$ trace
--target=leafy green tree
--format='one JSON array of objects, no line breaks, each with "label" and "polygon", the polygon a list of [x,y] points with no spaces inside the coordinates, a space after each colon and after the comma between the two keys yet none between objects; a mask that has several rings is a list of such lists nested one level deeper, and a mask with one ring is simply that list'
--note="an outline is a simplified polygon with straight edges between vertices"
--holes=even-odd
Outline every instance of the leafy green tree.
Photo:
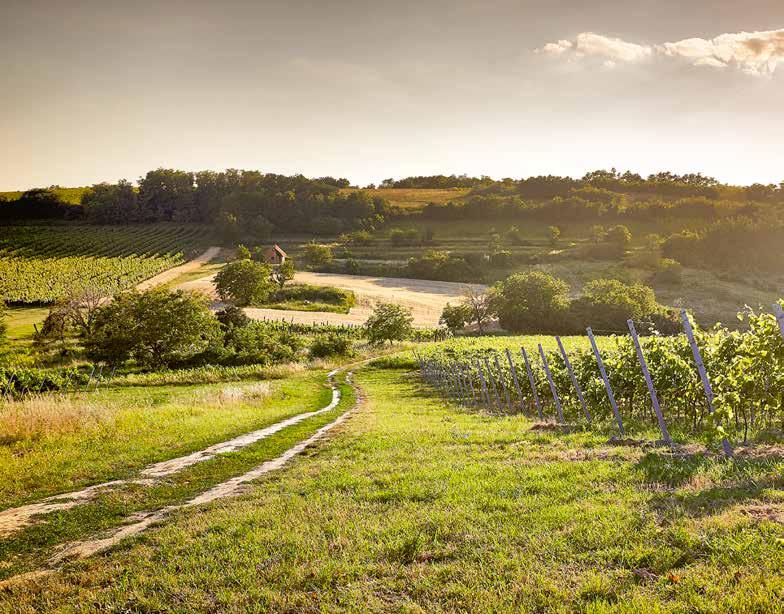
[{"label": "leafy green tree", "polygon": [[160,168],[149,172],[139,180],[138,201],[144,221],[197,221],[198,217],[195,206],[195,178],[193,173],[171,169]]},{"label": "leafy green tree", "polygon": [[533,271],[526,273],[517,273],[496,284],[493,289],[491,303],[498,316],[501,327],[511,332],[541,332],[562,330],[569,305],[569,285],[560,279],[540,271]]},{"label": "leafy green tree", "polygon": [[365,324],[370,344],[382,344],[386,341],[390,342],[404,340],[410,337],[413,332],[413,317],[410,309],[401,305],[389,303],[378,304]]},{"label": "leafy green tree", "polygon": [[251,252],[244,244],[239,244],[236,249],[235,256],[235,260],[239,261],[244,260],[251,260],[252,256]]},{"label": "leafy green tree", "polygon": [[296,272],[295,266],[292,258],[288,258],[280,265],[272,270],[272,276],[278,287],[282,289],[286,282],[293,280]]},{"label": "leafy green tree", "polygon": [[598,244],[604,241],[607,233],[603,225],[592,225],[589,232],[591,241],[595,244]]},{"label": "leafy green tree", "polygon": [[216,288],[222,300],[232,302],[239,306],[246,306],[266,302],[272,290],[273,283],[271,279],[271,271],[268,265],[247,259],[230,262],[222,268],[215,277]]},{"label": "leafy green tree", "polygon": [[624,225],[615,225],[607,230],[605,241],[610,244],[617,247],[620,250],[624,250],[628,249],[632,239],[631,231]]},{"label": "leafy green tree", "polygon": [[89,358],[117,365],[132,359],[144,367],[155,369],[167,367],[186,360],[204,350],[220,336],[220,325],[209,309],[205,298],[183,292],[156,288],[143,293],[135,291],[118,294],[111,302],[100,307],[96,315],[93,331],[85,342]]},{"label": "leafy green tree", "polygon": [[590,325],[599,331],[625,331],[627,327],[626,323],[628,319],[638,320],[647,319],[661,311],[661,307],[657,302],[654,292],[651,288],[641,284],[627,284],[615,279],[597,279],[589,282],[584,286],[582,296],[573,302],[571,307],[577,329],[581,330]]},{"label": "leafy green tree", "polygon": [[81,202],[85,217],[92,222],[121,224],[138,221],[140,217],[137,194],[132,184],[124,179],[115,184],[103,183],[94,185],[82,195]]},{"label": "leafy green tree", "polygon": [[303,260],[311,267],[318,267],[325,266],[331,263],[333,259],[333,254],[331,249],[328,245],[318,244],[314,242],[310,242],[304,246]]},{"label": "leafy green tree", "polygon": [[438,322],[452,332],[462,330],[465,326],[470,316],[470,310],[466,305],[461,303],[454,305],[447,303],[444,308]]},{"label": "leafy green tree", "polygon": [[216,317],[224,330],[229,330],[235,328],[241,328],[250,324],[251,320],[245,313],[242,308],[235,305],[227,305],[226,307],[216,312]]}]

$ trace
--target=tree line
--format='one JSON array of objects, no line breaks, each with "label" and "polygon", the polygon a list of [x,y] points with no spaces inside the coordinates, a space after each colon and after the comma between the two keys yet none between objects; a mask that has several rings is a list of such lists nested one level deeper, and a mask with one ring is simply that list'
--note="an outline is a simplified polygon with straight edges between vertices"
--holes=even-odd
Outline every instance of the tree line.
[{"label": "tree line", "polygon": [[329,235],[357,228],[369,227],[382,222],[390,207],[385,200],[360,191],[343,191],[349,184],[348,180],[329,177],[310,179],[300,175],[289,176],[253,171],[229,170],[222,172],[207,171],[193,172],[161,168],[150,171],[138,180],[138,186],[124,179],[116,183],[99,183],[86,190],[79,205],[65,203],[54,190],[40,189],[27,191],[18,198],[0,205],[0,219],[11,220],[34,219],[76,219],[91,223],[104,224],[148,223],[168,221],[216,224],[230,240],[248,233],[263,237],[277,230]]}]

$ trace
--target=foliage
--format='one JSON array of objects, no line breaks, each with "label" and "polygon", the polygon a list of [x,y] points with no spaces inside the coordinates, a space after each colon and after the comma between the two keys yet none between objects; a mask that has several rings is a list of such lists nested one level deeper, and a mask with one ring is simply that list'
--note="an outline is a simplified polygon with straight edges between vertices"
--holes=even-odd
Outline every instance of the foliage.
[{"label": "foliage", "polygon": [[494,286],[491,304],[498,317],[501,327],[511,332],[540,332],[546,330],[558,330],[562,327],[569,305],[569,287],[564,281],[540,271],[514,274]]},{"label": "foliage", "polygon": [[319,335],[313,339],[309,351],[310,358],[326,358],[338,356],[351,356],[353,353],[353,345],[350,338],[340,334],[330,333],[331,334]]},{"label": "foliage", "polygon": [[452,332],[462,330],[465,326],[470,316],[470,308],[462,302],[456,305],[447,303],[443,309],[439,320],[439,324],[444,326]]},{"label": "foliage", "polygon": [[252,364],[266,366],[288,362],[293,362],[302,346],[302,341],[299,336],[291,332],[271,327],[263,322],[253,322],[245,326],[231,328],[226,331],[222,348],[211,348],[202,356],[198,356],[192,361],[196,364],[213,363],[235,366]]},{"label": "foliage", "polygon": [[270,267],[265,264],[253,261],[249,259],[244,259],[228,263],[215,275],[215,283],[217,291],[222,300],[234,302],[237,306],[244,306],[260,304],[265,302],[271,294],[273,284],[270,277],[271,273]]},{"label": "foliage", "polygon": [[638,321],[659,312],[661,308],[658,304],[653,290],[641,284],[626,284],[618,280],[610,279],[599,279],[587,283],[583,289],[582,295],[571,304],[571,313],[578,330],[584,330],[588,325],[601,332],[622,332],[627,329],[627,320],[632,319]]},{"label": "foliage", "polygon": [[332,249],[327,245],[319,244],[312,241],[304,246],[303,251],[303,259],[307,265],[315,268],[325,266],[331,263],[333,259]]},{"label": "foliage", "polygon": [[93,330],[86,342],[88,356],[94,360],[104,361],[112,365],[119,365],[133,358],[138,364],[148,368],[162,368],[188,359],[202,351],[215,341],[220,329],[218,321],[210,311],[204,298],[178,291],[172,292],[162,288],[157,288],[143,293],[132,291],[117,295],[112,302],[100,307],[95,317]]},{"label": "foliage", "polygon": [[356,298],[352,291],[336,287],[301,284],[293,284],[282,288],[272,293],[269,299],[270,306],[280,306],[280,308],[293,307],[303,308],[312,307],[321,307],[313,310],[322,310],[326,307],[334,307],[338,309],[325,309],[341,313],[348,313],[355,303]]},{"label": "foliage", "polygon": [[250,324],[251,320],[245,313],[243,309],[235,305],[228,305],[214,314],[224,330],[225,331],[235,328],[241,328]]},{"label": "foliage", "polygon": [[54,303],[81,289],[98,289],[106,296],[128,288],[182,262],[185,257],[201,250],[206,244],[206,229],[187,226],[161,225],[140,225],[130,228],[105,226],[100,228],[88,226],[0,226],[0,298],[10,303]]},{"label": "foliage", "polygon": [[284,262],[272,270],[272,275],[273,279],[280,289],[284,288],[285,283],[294,279],[296,271],[294,262],[291,258],[287,258]]},{"label": "foliage", "polygon": [[[784,415],[784,341],[773,314],[742,313],[749,327],[744,333],[717,327],[709,331],[695,330],[696,339],[715,394],[715,414],[710,417],[701,382],[686,335],[669,336],[652,335],[641,339],[644,354],[668,426],[674,435],[698,434],[714,442],[727,434],[734,442],[747,440],[749,436],[780,425]],[[644,429],[656,428],[647,388],[631,337],[627,335],[598,337],[602,358],[627,428]],[[490,357],[496,380],[503,380],[510,391],[516,392],[509,367],[504,359],[498,372],[491,357],[497,351],[510,346],[525,399],[514,402],[532,411],[530,389],[524,376],[525,368],[514,340],[486,338],[486,343],[457,339],[424,352],[426,358],[451,366],[456,362],[472,366],[475,358]],[[517,340],[527,346],[539,398],[553,411],[549,386],[536,347],[536,340],[544,345],[548,362],[568,420],[578,420],[582,411],[562,357],[549,338]],[[564,338],[569,358],[595,422],[613,428],[613,416],[594,356],[585,338]]]},{"label": "foliage", "polygon": [[408,260],[405,275],[415,278],[445,281],[474,282],[481,277],[481,272],[467,262],[464,258],[446,251],[429,251],[420,257],[413,257]]},{"label": "foliage", "polygon": [[413,319],[410,309],[402,305],[387,303],[378,304],[365,324],[368,338],[371,344],[382,344],[386,341],[392,342],[404,340],[410,337],[413,331]]}]

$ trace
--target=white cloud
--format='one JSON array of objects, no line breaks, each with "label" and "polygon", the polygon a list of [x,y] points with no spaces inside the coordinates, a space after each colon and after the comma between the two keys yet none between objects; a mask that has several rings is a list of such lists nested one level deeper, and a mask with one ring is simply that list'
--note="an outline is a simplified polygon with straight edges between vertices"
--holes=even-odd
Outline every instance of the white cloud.
[{"label": "white cloud", "polygon": [[719,69],[734,68],[755,75],[772,75],[780,63],[784,63],[784,29],[770,31],[729,33],[722,34],[712,39],[692,38],[655,45],[644,45],[589,32],[581,33],[573,40],[562,40],[544,45],[536,53],[579,58],[592,57],[604,60],[604,65],[609,67],[621,62],[632,63],[655,57],[682,59],[696,66],[706,66]]}]

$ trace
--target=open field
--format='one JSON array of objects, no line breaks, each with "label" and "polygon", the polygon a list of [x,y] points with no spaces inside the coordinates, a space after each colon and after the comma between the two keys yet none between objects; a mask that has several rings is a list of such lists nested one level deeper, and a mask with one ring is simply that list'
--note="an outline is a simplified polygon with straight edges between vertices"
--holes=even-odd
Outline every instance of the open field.
[{"label": "open field", "polygon": [[434,397],[406,372],[370,370],[357,375],[366,403],[326,442],[273,476],[259,478],[242,498],[172,513],[166,524],[108,554],[64,565],[60,572],[5,586],[0,599],[18,611],[53,609],[118,609],[213,611],[217,609],[411,611],[583,611],[676,612],[777,611],[784,588],[784,568],[780,458],[762,456],[729,462],[702,454],[674,456],[664,450],[608,446],[605,437],[580,431],[569,434],[537,427],[521,416],[497,417],[466,413]]},{"label": "open field", "polygon": [[[377,188],[375,189],[364,190],[374,197],[379,197],[388,200],[392,205],[411,210],[420,209],[430,203],[441,204],[455,200],[459,200],[464,197],[471,191],[467,188],[427,189],[387,188]],[[345,188],[344,192],[356,191],[352,188]]]},{"label": "open field", "polygon": [[[356,306],[352,308],[348,314],[339,314],[326,312],[309,312],[256,308],[249,308],[245,310],[254,319],[280,319],[304,323],[315,322],[326,322],[334,324],[360,324],[365,322],[375,306],[383,302],[391,302],[401,304],[411,308],[415,324],[420,327],[436,327],[444,306],[448,301],[454,303],[459,300],[466,284],[397,278],[386,278],[305,272],[297,272],[293,281],[313,285],[332,286],[352,291],[356,296]],[[179,286],[183,289],[201,292],[215,297],[214,284],[211,277],[185,283]]]}]

